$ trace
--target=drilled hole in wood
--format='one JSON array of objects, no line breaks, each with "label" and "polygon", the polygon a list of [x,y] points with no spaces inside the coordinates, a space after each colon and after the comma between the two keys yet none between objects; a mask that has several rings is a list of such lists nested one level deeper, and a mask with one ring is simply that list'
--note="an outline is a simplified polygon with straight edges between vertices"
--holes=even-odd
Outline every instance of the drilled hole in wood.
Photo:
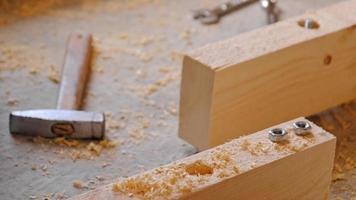
[{"label": "drilled hole in wood", "polygon": [[213,172],[213,168],[211,167],[199,160],[191,164],[186,166],[186,172],[191,175],[211,175]]},{"label": "drilled hole in wood", "polygon": [[298,21],[298,25],[301,27],[308,29],[318,29],[320,27],[319,23],[315,20],[308,18],[306,19],[305,19]]},{"label": "drilled hole in wood", "polygon": [[324,58],[324,64],[327,65],[331,64],[332,60],[332,56],[330,55],[326,55]]}]

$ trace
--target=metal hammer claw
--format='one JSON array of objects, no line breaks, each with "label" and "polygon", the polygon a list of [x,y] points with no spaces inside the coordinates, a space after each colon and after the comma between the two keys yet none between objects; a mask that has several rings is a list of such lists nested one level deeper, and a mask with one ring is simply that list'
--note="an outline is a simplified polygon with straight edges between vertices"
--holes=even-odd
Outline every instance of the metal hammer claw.
[{"label": "metal hammer claw", "polygon": [[91,44],[92,38],[90,34],[78,33],[73,33],[70,36],[68,41],[62,75],[60,88],[57,105],[57,110],[53,109],[17,111],[11,112],[9,118],[10,133],[35,136],[52,137],[63,136],[67,138],[88,139],[92,138],[97,139],[103,138],[105,133],[105,118],[103,113],[79,111],[75,109],[80,109],[84,91],[90,70]]}]

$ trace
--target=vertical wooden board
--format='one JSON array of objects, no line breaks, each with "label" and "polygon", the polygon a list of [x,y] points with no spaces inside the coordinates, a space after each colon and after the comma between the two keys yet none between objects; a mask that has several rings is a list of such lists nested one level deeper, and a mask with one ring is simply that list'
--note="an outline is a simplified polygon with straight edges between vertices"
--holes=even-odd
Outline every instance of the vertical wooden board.
[{"label": "vertical wooden board", "polygon": [[[295,118],[301,115],[310,115],[331,107],[356,98],[356,29],[356,14],[348,14],[342,13],[343,10],[348,11],[353,8],[356,13],[356,1],[348,1],[343,3],[266,27],[223,41],[205,46],[194,51],[184,58],[192,65],[184,65],[183,68],[193,68],[202,66],[213,71],[213,78],[205,76],[205,80],[213,81],[213,86],[205,88],[211,90],[210,100],[196,98],[194,92],[190,92],[191,96],[187,97],[182,86],[181,98],[190,99],[199,99],[195,104],[200,105],[199,101],[210,102],[208,119],[203,123],[199,122],[200,129],[195,128],[191,132],[194,122],[187,123],[181,118],[180,127],[186,127],[178,132],[181,137],[201,150],[217,145],[239,136],[251,133],[277,123]],[[319,29],[307,29],[299,26],[298,22],[307,19],[314,19],[319,25]],[[192,76],[183,73],[183,81],[188,86]],[[193,109],[185,113],[186,119],[195,114]],[[183,101],[180,110],[187,110]],[[198,91],[198,88],[191,87],[190,90]],[[204,130],[203,134],[198,130]]]},{"label": "vertical wooden board", "polygon": [[209,144],[207,140],[202,140],[200,139],[206,137],[206,133],[209,131],[206,125],[208,123],[210,114],[211,99],[213,83],[213,77],[214,73],[213,70],[207,68],[203,65],[196,61],[188,58],[185,58],[183,62],[183,68],[182,75],[180,100],[179,125],[179,132],[190,133],[186,134],[187,140],[192,141],[200,147],[202,148],[208,146]]},{"label": "vertical wooden board", "polygon": [[[286,199],[311,200],[327,199],[334,157],[336,140],[334,136],[309,121],[312,127],[308,136],[297,136],[291,126],[296,121],[308,121],[303,118],[298,118],[252,134],[235,139],[227,143],[175,162],[128,178],[122,179],[115,183],[74,198],[71,200],[114,199],[122,200],[137,199],[150,199],[154,200],[169,199],[209,200],[218,199],[232,200],[243,199],[249,200],[260,199],[282,200]],[[282,143],[274,143],[269,140],[267,132],[273,128],[285,128],[289,134],[287,141]]]},{"label": "vertical wooden board", "polygon": [[[355,43],[350,41],[356,41],[356,33],[346,30],[330,34],[315,40],[291,47],[287,50],[283,50],[242,63],[238,67],[232,66],[228,68],[216,71],[211,117],[211,141],[210,145],[214,146],[239,135],[253,132],[284,120],[288,120],[300,115],[310,115],[352,99],[356,97],[356,56]],[[329,65],[325,63],[328,58],[333,59]],[[218,133],[224,132],[224,135]]]}]

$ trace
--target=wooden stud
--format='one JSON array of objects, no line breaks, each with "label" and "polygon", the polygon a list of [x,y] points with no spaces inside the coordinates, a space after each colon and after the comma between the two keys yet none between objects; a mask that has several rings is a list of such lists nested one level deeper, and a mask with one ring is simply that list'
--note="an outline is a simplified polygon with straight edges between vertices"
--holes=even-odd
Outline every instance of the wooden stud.
[{"label": "wooden stud", "polygon": [[299,116],[307,116],[356,98],[356,0],[344,2],[291,19],[252,31],[227,40],[207,45],[192,52],[185,56],[183,63],[179,124],[179,136],[195,146],[200,150],[206,149],[223,143],[233,138],[252,133],[278,123],[292,119]]},{"label": "wooden stud", "polygon": [[[286,199],[313,200],[326,200],[328,195],[336,143],[335,137],[302,117],[259,132],[238,138],[227,143],[186,158],[132,177],[122,179],[117,182],[73,198],[71,200],[89,200],[104,199],[108,200],[147,199],[168,199],[211,200],[220,199],[229,200],[242,199],[246,200],[265,199],[282,200]],[[279,143],[271,142],[268,137],[268,131],[278,127],[288,131],[287,141]],[[312,125],[308,136],[297,136],[292,128],[292,124],[297,121],[305,121]]]}]

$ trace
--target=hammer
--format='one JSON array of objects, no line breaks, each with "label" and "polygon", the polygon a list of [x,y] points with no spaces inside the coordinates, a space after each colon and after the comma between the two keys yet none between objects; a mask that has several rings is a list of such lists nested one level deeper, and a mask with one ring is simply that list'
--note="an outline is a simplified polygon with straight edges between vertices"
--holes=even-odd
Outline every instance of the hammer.
[{"label": "hammer", "polygon": [[91,43],[92,39],[91,35],[86,33],[74,33],[70,35],[67,45],[65,59],[63,67],[59,94],[57,104],[57,109],[47,109],[35,110],[15,111],[10,113],[9,120],[10,133],[34,136],[53,137],[61,137],[81,139],[99,139],[104,137],[105,131],[105,118],[103,113],[76,111],[80,109],[84,90],[85,89],[90,69]]}]

